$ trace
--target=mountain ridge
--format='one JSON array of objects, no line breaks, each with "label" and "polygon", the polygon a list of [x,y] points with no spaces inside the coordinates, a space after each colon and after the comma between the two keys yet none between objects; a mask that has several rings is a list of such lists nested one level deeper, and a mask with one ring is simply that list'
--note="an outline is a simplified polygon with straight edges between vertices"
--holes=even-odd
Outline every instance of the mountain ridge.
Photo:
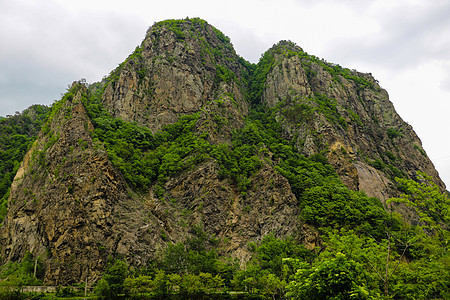
[{"label": "mountain ridge", "polygon": [[[206,247],[217,248],[221,255],[235,257],[243,266],[253,257],[247,242],[257,242],[272,234],[277,238],[292,237],[310,251],[319,253],[322,248],[321,228],[359,230],[381,239],[390,207],[385,201],[404,192],[405,187],[395,181],[395,177],[418,180],[417,171],[428,173],[443,192],[445,187],[411,127],[398,116],[386,92],[371,75],[349,70],[306,54],[299,46],[283,40],[264,53],[258,65],[250,64],[236,54],[228,37],[201,19],[163,21],[150,27],[142,44],[103,81],[88,86],[83,81],[75,82],[61,100],[54,104],[46,122],[18,169],[7,199],[8,211],[0,229],[0,254],[3,262],[21,260],[28,252],[44,261],[44,283],[56,285],[98,280],[108,264],[106,256],[121,258],[137,268],[157,259],[166,247],[200,236],[207,236]],[[407,216],[410,223],[419,223],[418,216],[402,205],[396,205],[395,211]]]}]

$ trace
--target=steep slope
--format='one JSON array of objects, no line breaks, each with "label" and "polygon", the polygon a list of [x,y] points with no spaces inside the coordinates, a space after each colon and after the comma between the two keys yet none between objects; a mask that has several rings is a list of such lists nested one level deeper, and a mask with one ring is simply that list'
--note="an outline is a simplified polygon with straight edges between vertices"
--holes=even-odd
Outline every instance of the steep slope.
[{"label": "steep slope", "polygon": [[394,177],[415,178],[417,170],[429,174],[444,191],[445,186],[423,148],[421,142],[410,125],[403,121],[394,108],[387,93],[370,74],[365,74],[343,68],[338,65],[331,64],[307,54],[298,46],[290,42],[280,42],[267,52],[260,63],[260,77],[258,82],[261,86],[260,101],[276,111],[277,119],[282,123],[287,138],[292,140],[296,145],[297,149],[306,155],[323,152],[337,171],[342,181],[351,189],[364,191],[370,196],[385,200],[397,194]]}]

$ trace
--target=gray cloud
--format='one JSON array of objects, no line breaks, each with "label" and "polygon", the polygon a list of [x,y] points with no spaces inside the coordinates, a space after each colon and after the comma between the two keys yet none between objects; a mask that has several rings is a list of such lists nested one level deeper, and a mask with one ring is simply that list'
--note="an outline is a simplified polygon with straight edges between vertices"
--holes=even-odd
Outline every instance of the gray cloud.
[{"label": "gray cloud", "polygon": [[437,5],[431,5],[418,10],[417,7],[409,6],[375,15],[381,27],[380,31],[368,37],[350,38],[329,41],[328,52],[331,57],[339,57],[345,61],[355,61],[366,62],[381,65],[394,71],[400,71],[414,67],[426,61],[439,60],[450,61],[450,55],[450,10],[450,2],[442,2]]},{"label": "gray cloud", "polygon": [[[221,19],[216,20],[212,20],[211,24],[221,30],[225,35],[229,36],[234,46],[237,53],[245,59],[253,63],[257,63],[263,53],[269,49],[273,44],[277,42],[276,38],[270,39],[264,39],[259,36],[253,31],[242,26],[238,23]],[[272,43],[267,40],[273,40],[273,43]]]},{"label": "gray cloud", "polygon": [[334,5],[338,4],[339,5],[346,6],[361,13],[366,11],[367,10],[373,5],[372,1],[350,0],[338,0],[340,1],[332,0],[295,0],[294,2],[301,6],[312,7],[323,4],[330,4]]},{"label": "gray cloud", "polygon": [[22,110],[34,103],[51,104],[55,99],[59,99],[68,84],[83,77],[91,82],[99,80],[117,66],[118,62],[117,57],[125,59],[144,38],[146,26],[143,21],[133,16],[111,12],[96,12],[82,11],[74,13],[54,2],[44,2],[35,7],[31,4],[19,1],[15,2],[10,1],[0,3],[0,39],[4,45],[9,46],[0,48],[0,115],[12,114],[17,110]]}]

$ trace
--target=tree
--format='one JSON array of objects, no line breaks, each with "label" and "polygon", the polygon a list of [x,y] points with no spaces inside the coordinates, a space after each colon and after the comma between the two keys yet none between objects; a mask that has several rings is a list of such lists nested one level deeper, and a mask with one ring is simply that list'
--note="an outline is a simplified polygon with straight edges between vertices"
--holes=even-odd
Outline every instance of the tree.
[{"label": "tree", "polygon": [[396,198],[392,198],[387,201],[387,203],[403,203],[414,209],[418,216],[419,216],[422,228],[431,232],[443,239],[446,246],[448,243],[448,229],[450,225],[450,213],[449,209],[450,205],[450,200],[446,194],[442,193],[429,175],[419,171],[417,174],[418,181],[402,178],[396,178],[396,181],[402,186],[405,191],[405,193]]},{"label": "tree", "polygon": [[128,275],[128,269],[126,263],[120,260],[116,260],[113,265],[109,268],[103,278],[98,282],[96,291],[100,298],[105,299],[117,299],[119,296],[119,294],[122,294],[124,290],[124,282]]},{"label": "tree", "polygon": [[337,253],[335,257],[322,260],[311,267],[307,267],[307,265],[297,271],[293,279],[287,286],[287,296],[296,299],[338,300],[351,299],[370,299],[369,293],[362,277],[363,272],[355,261],[348,259],[343,253]]},{"label": "tree", "polygon": [[274,274],[270,273],[266,274],[265,274],[258,280],[260,281],[263,288],[264,293],[271,295],[272,299],[274,299],[275,300],[277,295],[283,295],[283,292],[286,285],[286,282],[278,277]]},{"label": "tree", "polygon": [[405,252],[409,246],[408,244],[402,249],[396,249],[401,251],[401,254],[397,253],[394,246],[394,236],[388,232],[386,238],[378,241],[370,237],[355,234],[352,230],[348,231],[342,230],[340,232],[330,233],[325,244],[327,248],[321,255],[321,259],[332,257],[339,253],[343,253],[349,259],[354,261],[366,270],[363,274],[372,294],[376,293],[380,288],[387,298],[389,294],[390,281],[401,265]]},{"label": "tree", "polygon": [[153,280],[151,280],[150,276],[142,275],[141,276],[135,277],[127,277],[124,281],[124,287],[125,293],[129,295],[131,297],[136,297],[136,296],[151,292],[154,287],[154,284]]},{"label": "tree", "polygon": [[307,250],[304,246],[295,241],[291,236],[280,240],[271,234],[266,236],[262,239],[261,244],[254,250],[257,254],[257,259],[258,263],[262,269],[268,269],[277,276],[281,278],[282,274],[283,258],[301,258],[309,261],[313,259],[314,255],[311,251]]}]

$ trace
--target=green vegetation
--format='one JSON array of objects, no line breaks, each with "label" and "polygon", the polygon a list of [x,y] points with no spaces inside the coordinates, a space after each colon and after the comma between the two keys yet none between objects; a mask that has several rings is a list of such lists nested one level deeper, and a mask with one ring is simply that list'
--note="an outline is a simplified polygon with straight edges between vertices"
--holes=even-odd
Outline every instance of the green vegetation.
[{"label": "green vegetation", "polygon": [[[144,63],[142,56],[142,48],[139,46],[137,46],[134,52],[128,56],[124,62],[120,63],[118,67],[111,71],[107,78],[107,82],[111,84],[114,89],[119,78],[121,73],[126,64],[132,63],[138,75],[139,79],[139,84],[141,83],[145,76],[147,69]],[[103,92],[107,85],[106,83],[102,88],[96,92]]]},{"label": "green vegetation", "polygon": [[395,138],[400,137],[402,136],[401,131],[396,128],[391,127],[387,129],[387,134],[390,139],[394,139]]},{"label": "green vegetation", "polygon": [[330,99],[326,96],[322,94],[316,93],[315,92],[315,96],[313,99],[318,105],[318,110],[326,117],[328,121],[332,123],[341,125],[342,128],[347,129],[347,124],[345,120],[340,114],[337,108],[337,103],[335,99]]},{"label": "green vegetation", "polygon": [[267,76],[272,69],[275,62],[275,57],[271,51],[266,51],[262,56],[254,71],[253,75],[253,79],[250,86],[250,96],[251,100],[255,102],[260,100],[263,92],[265,83],[267,78]]},{"label": "green vegetation", "polygon": [[95,128],[95,137],[103,143],[113,164],[121,171],[132,187],[144,191],[150,187],[155,182],[164,183],[167,178],[186,170],[203,161],[208,157],[207,153],[210,146],[206,140],[206,136],[198,136],[193,132],[198,116],[194,115],[183,117],[174,124],[167,126],[160,132],[153,135],[148,128],[107,116],[98,117],[93,120]]},{"label": "green vegetation", "polygon": [[[115,120],[110,131],[97,120],[96,135],[107,136],[111,140],[104,145],[108,150],[111,144],[118,148],[112,152],[124,156],[123,163],[135,163],[123,148],[124,143],[131,143],[133,151],[140,149],[153,153],[165,142],[164,153],[157,157],[178,157],[170,164],[159,163],[152,178],[157,181],[182,171],[184,167],[175,167],[184,158],[201,152],[203,159],[192,159],[189,168],[206,159],[215,159],[220,165],[220,176],[230,179],[245,195],[250,185],[250,179],[264,163],[271,163],[289,182],[299,202],[302,220],[319,228],[326,242],[325,250],[319,254],[307,250],[292,239],[280,240],[270,236],[265,237],[261,244],[254,244],[255,258],[242,270],[234,264],[220,259],[213,247],[207,251],[205,238],[196,243],[187,242],[169,245],[163,257],[144,274],[135,274],[124,281],[123,292],[129,295],[202,295],[233,290],[263,297],[284,297],[301,298],[311,294],[326,300],[332,293],[339,299],[347,299],[351,296],[356,299],[400,299],[407,294],[424,300],[431,296],[446,295],[445,281],[449,278],[442,265],[432,264],[434,269],[423,275],[431,286],[421,293],[422,284],[416,275],[412,276],[425,263],[426,255],[432,255],[439,261],[446,262],[448,256],[437,239],[420,233],[419,227],[408,225],[397,216],[386,212],[378,199],[368,197],[363,193],[348,190],[339,180],[335,172],[322,156],[318,155],[308,158],[300,155],[290,143],[281,138],[281,127],[268,110],[261,107],[253,109],[243,128],[233,134],[231,145],[212,145],[195,132],[196,116],[189,116],[153,135],[148,134],[142,141],[131,141],[130,136],[140,136],[130,129],[138,125]],[[177,156],[173,154],[187,146],[192,150],[183,152],[188,156]],[[347,274],[335,282],[331,281],[333,274]],[[125,173],[130,183],[137,182],[130,173]],[[429,272],[446,274],[442,277],[430,276]],[[116,133],[129,130],[116,141]],[[401,286],[409,286],[409,292],[402,291]],[[354,246],[361,245],[359,253]],[[126,164],[120,170],[127,170]],[[387,268],[388,273],[381,272]],[[150,144],[143,143],[146,139]]]},{"label": "green vegetation", "polygon": [[42,261],[40,257],[35,257],[30,253],[28,251],[20,262],[9,262],[1,266],[0,267],[0,299],[25,299],[26,294],[21,292],[21,286],[32,286],[41,285],[43,280],[44,270]]},{"label": "green vegetation", "polygon": [[34,258],[32,254],[28,252],[20,262],[10,262],[2,266],[1,265],[0,279],[5,279],[0,281],[0,285],[7,286],[40,285],[42,282],[44,269],[40,258],[38,257]]},{"label": "green vegetation", "polygon": [[348,259],[343,253],[337,253],[335,257],[324,259],[315,264],[314,268],[308,265],[303,264],[299,264],[299,268],[293,277],[294,280],[290,282],[287,287],[287,296],[296,299],[316,299],[320,300],[335,299],[370,299],[366,281],[362,278],[364,273],[363,269],[359,267],[355,261]]},{"label": "green vegetation", "polygon": [[413,208],[423,223],[422,227],[446,239],[445,235],[448,235],[448,229],[450,225],[450,200],[446,194],[441,193],[438,186],[433,182],[431,177],[422,172],[417,172],[418,181],[416,181],[404,178],[396,178],[397,182],[402,186],[405,192],[400,197],[390,199],[389,202],[403,203]]}]

